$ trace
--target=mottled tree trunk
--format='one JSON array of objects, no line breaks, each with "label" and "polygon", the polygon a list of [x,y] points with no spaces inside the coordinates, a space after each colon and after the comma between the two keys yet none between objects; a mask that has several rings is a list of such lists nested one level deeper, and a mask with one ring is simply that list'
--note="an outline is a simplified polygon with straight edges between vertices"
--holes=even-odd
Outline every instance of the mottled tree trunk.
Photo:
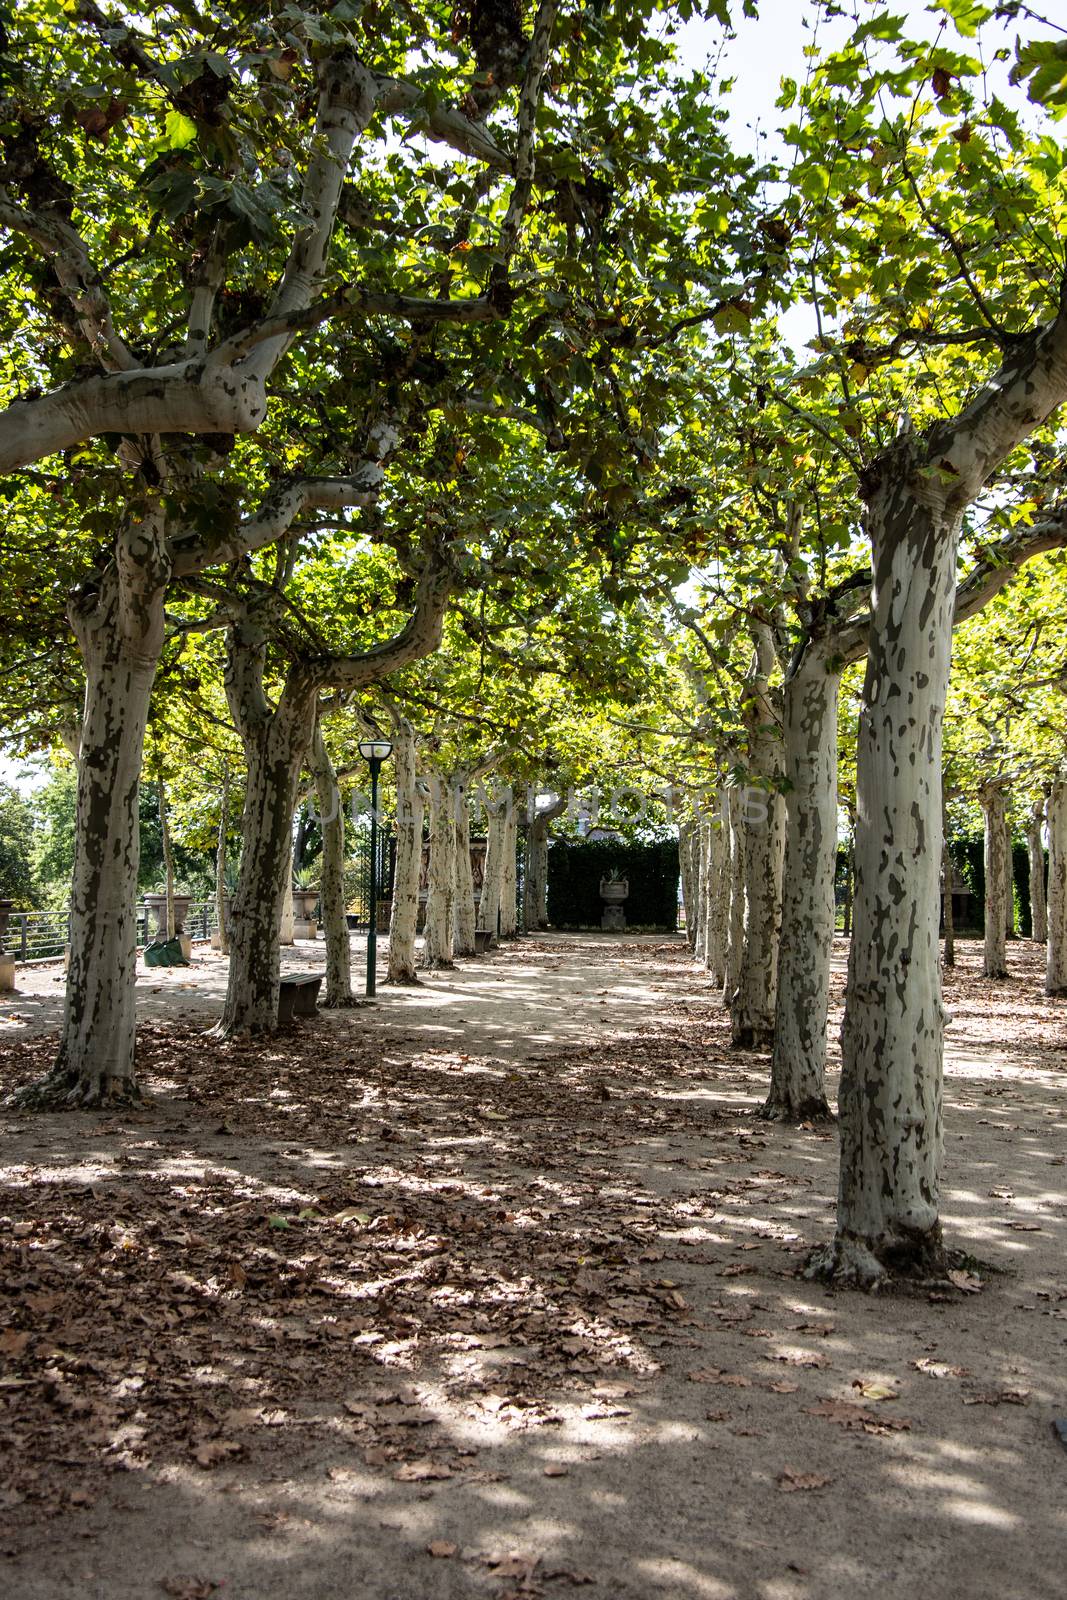
[{"label": "mottled tree trunk", "polygon": [[744,904],[741,961],[730,1005],[732,1041],[737,1047],[763,1049],[772,1043],[774,1029],[784,847],[784,806],[779,787],[783,761],[782,744],[769,679],[776,660],[771,627],[763,622],[753,627],[754,662],[742,710],[748,738],[748,783],[744,792],[740,820],[744,831]]},{"label": "mottled tree trunk", "polygon": [[157,805],[159,814],[161,845],[164,867],[165,912],[164,928],[166,940],[172,940],[175,936],[176,926],[174,901],[175,895],[175,876],[164,780],[160,776],[157,780]]},{"label": "mottled tree trunk", "polygon": [[547,900],[550,827],[552,822],[566,810],[566,796],[561,796],[530,818],[527,839],[527,869],[524,887],[525,924],[529,931],[548,927]]},{"label": "mottled tree trunk", "polygon": [[290,836],[287,852],[286,869],[277,937],[279,945],[290,946],[295,945],[295,913],[293,893],[293,842]]},{"label": "mottled tree trunk", "polygon": [[506,826],[507,795],[503,793],[497,798],[484,798],[487,817],[487,843],[480,910],[481,926],[496,940],[499,929]]},{"label": "mottled tree trunk", "polygon": [[513,937],[518,931],[517,875],[518,813],[513,794],[509,788],[506,806],[500,893],[500,920],[502,937]]},{"label": "mottled tree trunk", "polygon": [[930,1267],[940,1261],[939,1176],[942,1142],[942,1011],[939,953],[939,902],[942,820],[941,773],[942,724],[948,679],[960,514],[947,511],[925,478],[918,490],[901,462],[870,492],[869,517],[873,559],[872,621],[858,737],[855,907],[842,1044],[843,1067],[839,1099],[841,1162],[836,1238],[813,1262],[811,1270],[862,1284],[874,1283],[890,1268]]},{"label": "mottled tree trunk", "polygon": [[709,815],[705,821],[708,832],[707,882],[702,904],[702,914],[706,928],[704,943],[704,964],[714,984],[721,986],[725,977],[726,931],[725,913],[726,832],[721,819]]},{"label": "mottled tree trunk", "polygon": [[397,798],[395,872],[389,936],[388,982],[407,985],[419,983],[415,960],[421,866],[424,804],[417,785],[414,731],[408,719],[394,715],[392,724],[394,773]]},{"label": "mottled tree trunk", "polygon": [[845,851],[845,877],[842,912],[842,936],[850,939],[852,932],[855,870],[855,837],[854,818],[850,817],[848,838]]},{"label": "mottled tree trunk", "polygon": [[223,761],[216,860],[215,885],[216,912],[218,928],[219,950],[221,954],[229,954],[229,926],[227,884],[227,849],[229,798],[229,762]]},{"label": "mottled tree trunk", "polygon": [[726,874],[727,880],[726,901],[727,909],[726,942],[723,983],[723,1002],[730,1007],[739,982],[744,941],[745,859],[747,839],[742,820],[743,794],[737,786],[730,785],[723,790],[722,814],[727,833]]},{"label": "mottled tree trunk", "polygon": [[448,784],[435,773],[428,776],[430,828],[429,837],[429,876],[423,935],[422,966],[429,969],[446,969],[454,966],[453,920],[456,834]]},{"label": "mottled tree trunk", "polygon": [[982,785],[978,796],[983,811],[984,823],[985,900],[984,909],[984,925],[985,935],[983,968],[985,976],[998,979],[1007,977],[1006,950],[1006,906],[1009,894],[1007,849],[1006,798],[1002,783],[995,781]]},{"label": "mottled tree trunk", "polygon": [[699,965],[706,966],[708,935],[708,920],[707,916],[709,888],[710,856],[710,826],[706,817],[701,817],[697,827],[694,854],[694,924],[695,932],[693,944],[694,958]]},{"label": "mottled tree trunk", "polygon": [[226,999],[216,1034],[221,1037],[270,1034],[277,1029],[280,970],[279,942],[283,905],[291,885],[292,829],[300,772],[313,732],[316,695],[310,679],[294,668],[274,710],[262,690],[266,642],[262,629],[251,620],[230,627],[226,669],[226,696],[244,748],[247,776],[242,821],[242,848],[240,870],[231,913],[231,951]]},{"label": "mottled tree trunk", "polygon": [[943,1027],[938,909],[942,842],[942,735],[955,607],[957,546],[965,509],[1015,447],[1067,399],[1067,300],[1065,296],[1053,320],[1013,342],[998,369],[958,414],[917,437],[907,431],[863,471],[862,484],[872,549],[872,606],[857,753],[856,903],[842,1039],[843,1068],[839,1100],[841,1160],[836,1240],[813,1259],[809,1271],[871,1285],[891,1271],[939,1271],[944,1260],[939,1212],[942,1147]]},{"label": "mottled tree trunk", "polygon": [[358,1004],[351,985],[351,952],[344,891],[345,836],[343,807],[336,773],[320,729],[317,725],[310,749],[309,761],[315,785],[322,839],[321,875],[321,906],[326,948],[326,982],[323,1003],[327,1008],[343,1008]]},{"label": "mottled tree trunk", "polygon": [[470,843],[470,814],[466,776],[453,779],[449,786],[450,800],[454,819],[455,845],[454,953],[458,956],[475,954],[476,911]]},{"label": "mottled tree trunk", "polygon": [[1034,805],[1027,820],[1027,841],[1031,914],[1031,940],[1036,943],[1047,943],[1048,925],[1045,874],[1045,858],[1043,836],[1045,813],[1045,800],[1043,796]]},{"label": "mottled tree trunk", "polygon": [[696,852],[699,847],[699,825],[690,819],[679,823],[679,861],[682,897],[685,919],[686,940],[691,950],[695,952],[699,916],[697,894],[697,874]]},{"label": "mottled tree trunk", "polygon": [[1048,931],[1046,978],[1046,992],[1051,995],[1067,994],[1067,777],[1060,777],[1051,786],[1047,807],[1049,847],[1047,903]]},{"label": "mottled tree trunk", "polygon": [[1014,864],[1014,843],[1011,822],[1005,819],[1005,875],[1004,914],[1005,938],[1009,940],[1016,938],[1015,927]]},{"label": "mottled tree trunk", "polygon": [[72,598],[69,617],[80,648],[87,680],[80,739],[74,856],[70,909],[71,942],[64,1013],[56,1060],[50,1075],[17,1094],[16,1103],[31,1106],[90,1106],[136,1098],[135,1053],[136,911],[140,845],[138,795],[143,746],[151,695],[164,636],[164,593],[170,570],[163,511],[152,498],[133,506],[119,536],[115,557],[96,585]]},{"label": "mottled tree trunk", "polygon": [[787,780],[785,856],[770,1094],[760,1113],[765,1117],[789,1121],[828,1117],[831,1113],[824,1093],[830,975],[835,918],[834,884],[837,850],[837,711],[841,669],[818,640],[811,639],[790,672],[784,690],[785,775]]},{"label": "mottled tree trunk", "polygon": [[951,969],[955,964],[953,887],[954,869],[947,826],[947,819],[943,818],[944,833],[942,850],[943,966]]}]

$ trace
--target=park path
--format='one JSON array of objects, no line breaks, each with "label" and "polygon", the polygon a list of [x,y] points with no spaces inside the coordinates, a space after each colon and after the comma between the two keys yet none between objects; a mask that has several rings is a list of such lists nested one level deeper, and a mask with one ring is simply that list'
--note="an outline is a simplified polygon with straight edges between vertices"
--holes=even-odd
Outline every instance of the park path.
[{"label": "park path", "polygon": [[[852,1600],[860,1593],[959,1600],[1045,1599],[1062,1588],[1067,1458],[1049,1423],[1067,1412],[1066,1006],[1040,997],[1034,952],[1013,946],[1010,983],[984,984],[967,949],[950,989],[945,1228],[974,1257],[955,1288],[882,1299],[828,1293],[796,1276],[806,1251],[832,1228],[836,1140],[826,1130],[773,1128],[755,1121],[767,1060],[728,1050],[722,1008],[677,941],[547,936],[526,941],[360,1010],[326,1016],[259,1051],[205,1045],[201,1026],[217,1003],[218,962],[195,969],[196,990],[151,984],[144,1046],[152,1103],[127,1116],[2,1116],[3,1218],[12,1387],[1,1389],[16,1466],[5,1474],[8,1586],[24,1600],[217,1596],[219,1600],[502,1600],[583,1590],[615,1600]],[[48,1054],[43,1005],[4,1054],[5,1083]]]},{"label": "park path", "polygon": [[[426,974],[418,987],[396,989],[383,982],[389,941],[380,941],[374,1027],[412,1032],[438,1044],[462,1038],[470,1048],[503,1054],[523,1054],[537,1045],[591,1041],[602,1031],[605,1018],[633,1025],[656,1005],[659,990],[644,971],[639,975],[631,960],[623,960],[609,935],[576,934],[541,950],[537,936],[526,943],[524,961],[502,965],[496,955],[466,959],[456,971]],[[222,1012],[229,960],[198,942],[190,967],[148,968],[139,960],[137,974],[137,1019],[168,1020],[210,1026]],[[0,1042],[40,1037],[59,1028],[62,1019],[64,978],[61,962],[16,968],[16,993],[0,997]],[[325,945],[321,939],[282,947],[282,972],[325,970]],[[350,942],[354,992],[362,995],[366,960],[366,936],[352,935]],[[653,952],[665,943],[661,936],[632,935],[626,953]],[[325,1025],[349,1026],[343,1015],[321,1014]]]}]

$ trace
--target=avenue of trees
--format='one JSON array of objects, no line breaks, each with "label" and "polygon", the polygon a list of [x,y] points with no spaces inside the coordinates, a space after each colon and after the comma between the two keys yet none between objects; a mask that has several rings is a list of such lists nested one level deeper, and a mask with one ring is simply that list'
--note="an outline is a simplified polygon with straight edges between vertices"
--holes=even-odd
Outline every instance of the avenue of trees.
[{"label": "avenue of trees", "polygon": [[[802,80],[781,83],[777,153],[762,161],[731,145],[718,70],[687,66],[694,27],[715,53],[751,0],[608,6],[590,0],[387,6],[348,0],[211,8],[23,0],[0,28],[0,462],[6,582],[1,596],[5,747],[54,759],[45,828],[13,791],[1,802],[3,891],[23,905],[43,886],[69,882],[71,938],[65,1017],[51,1073],[18,1096],[23,1107],[88,1106],[137,1096],[135,903],[165,814],[185,871],[218,891],[230,975],[216,1036],[268,1035],[278,1024],[279,954],[295,866],[315,860],[327,940],[327,1006],[351,1004],[345,814],[369,733],[393,742],[385,789],[397,850],[387,978],[406,984],[475,950],[470,830],[488,832],[481,927],[544,926],[548,840],[572,789],[672,793],[651,814],[677,829],[695,983],[720,986],[735,1046],[768,1053],[767,1118],[798,1122],[826,1117],[827,1018],[839,851],[847,851],[851,928],[839,1111],[841,1174],[836,1238],[810,1270],[860,1285],[939,1267],[943,1049],[941,891],[954,839],[984,829],[985,973],[1000,979],[1013,918],[1011,839],[1027,845],[1032,936],[1047,946],[1047,992],[1067,995],[1067,433],[1067,36],[1025,3],[930,0],[921,30],[883,4],[805,1],[813,28]],[[424,939],[415,939],[424,836],[430,855]]]}]

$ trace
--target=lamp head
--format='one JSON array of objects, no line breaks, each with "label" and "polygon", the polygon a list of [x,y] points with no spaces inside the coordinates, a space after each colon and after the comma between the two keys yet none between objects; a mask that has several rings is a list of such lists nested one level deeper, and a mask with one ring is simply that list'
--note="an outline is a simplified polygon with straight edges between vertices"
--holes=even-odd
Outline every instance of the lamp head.
[{"label": "lamp head", "polygon": [[382,762],[389,758],[392,752],[392,743],[386,740],[373,738],[360,741],[358,745],[359,752],[363,758],[369,762],[375,761]]}]

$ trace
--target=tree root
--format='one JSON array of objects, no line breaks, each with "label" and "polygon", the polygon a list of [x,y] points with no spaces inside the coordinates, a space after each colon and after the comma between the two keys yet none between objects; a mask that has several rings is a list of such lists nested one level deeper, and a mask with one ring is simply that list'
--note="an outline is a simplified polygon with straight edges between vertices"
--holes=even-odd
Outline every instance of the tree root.
[{"label": "tree root", "polygon": [[807,1279],[830,1283],[838,1287],[859,1288],[868,1291],[876,1291],[884,1285],[888,1276],[887,1271],[872,1252],[859,1242],[838,1236],[828,1244],[815,1249],[808,1258],[802,1274]]},{"label": "tree root", "polygon": [[940,1226],[928,1230],[902,1231],[896,1236],[869,1242],[840,1231],[831,1242],[812,1251],[804,1267],[803,1277],[842,1287],[875,1291],[891,1285],[915,1288],[927,1286],[932,1278],[944,1278],[947,1267],[947,1256],[942,1244]]},{"label": "tree root", "polygon": [[752,1051],[767,1051],[773,1047],[774,1039],[773,1027],[766,1027],[755,1025],[743,1025],[735,1028],[732,1032],[731,1043],[734,1048]]},{"label": "tree root", "polygon": [[227,1023],[221,1020],[206,1031],[204,1037],[220,1043],[226,1043],[242,1040],[264,1039],[273,1037],[282,1030],[276,1020],[270,1023],[240,1025],[235,1023]]},{"label": "tree root", "polygon": [[395,976],[391,976],[383,980],[383,985],[404,986],[412,987],[421,985],[422,980],[413,972]]},{"label": "tree root", "polygon": [[769,1096],[766,1102],[757,1108],[755,1115],[758,1119],[796,1125],[809,1122],[820,1123],[832,1123],[836,1121],[835,1115],[824,1096],[811,1096],[794,1104],[779,1097]]},{"label": "tree root", "polygon": [[57,1069],[46,1076],[22,1087],[9,1095],[4,1103],[12,1108],[36,1111],[92,1109],[127,1106],[142,1103],[141,1092],[135,1080],[111,1077],[105,1073],[87,1076],[70,1069]]},{"label": "tree root", "polygon": [[365,1006],[370,1003],[366,999],[350,994],[343,997],[327,997],[320,1002],[320,1009],[336,1010],[357,1008]]}]

